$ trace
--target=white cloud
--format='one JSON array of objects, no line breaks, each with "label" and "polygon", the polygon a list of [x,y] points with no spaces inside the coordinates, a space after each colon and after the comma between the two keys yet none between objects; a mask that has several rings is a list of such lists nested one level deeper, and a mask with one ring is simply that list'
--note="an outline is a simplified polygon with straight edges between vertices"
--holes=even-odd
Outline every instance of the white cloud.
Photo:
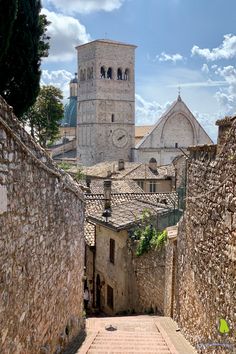
[{"label": "white cloud", "polygon": [[114,10],[119,9],[124,1],[125,0],[43,0],[43,5],[47,7],[47,6],[52,5],[58,10],[66,14],[72,14],[79,13],[86,14],[97,11],[103,11],[110,12]]},{"label": "white cloud", "polygon": [[223,117],[221,115],[211,114],[207,114],[199,113],[198,111],[194,111],[193,113],[195,117],[201,125],[205,130],[207,134],[211,137],[212,140],[216,143],[217,140],[218,130],[217,126],[215,124],[216,120],[217,120]]},{"label": "white cloud", "polygon": [[177,53],[175,54],[168,54],[164,52],[160,53],[162,54],[156,56],[156,60],[157,59],[161,62],[172,61],[170,62],[176,63],[178,61],[182,61],[184,59],[182,55]]},{"label": "white cloud", "polygon": [[198,55],[203,57],[209,61],[213,61],[221,59],[231,59],[236,57],[236,36],[231,34],[226,34],[224,37],[223,43],[218,47],[214,48],[211,50],[207,48],[202,49],[195,45],[195,46],[191,49],[192,55]]},{"label": "white cloud", "polygon": [[224,78],[227,83],[228,83],[228,87],[226,89],[222,89],[218,91],[217,91],[215,96],[218,101],[222,107],[224,107],[225,114],[230,115],[235,115],[236,113],[236,67],[235,67],[231,65],[222,68],[218,67],[215,73]]},{"label": "white cloud", "polygon": [[48,20],[52,23],[48,26],[48,30],[47,32],[50,37],[50,44],[49,57],[44,61],[70,61],[77,57],[76,56],[75,46],[81,44],[88,42],[91,38],[87,32],[85,26],[81,24],[78,20],[72,17],[60,14],[43,9],[42,13],[46,15]]},{"label": "white cloud", "polygon": [[144,99],[138,94],[135,95],[136,103],[136,124],[139,125],[152,125],[156,123],[158,119],[167,109],[170,105],[170,103],[169,102],[165,103],[167,104],[161,105],[155,101],[151,102],[149,102]]},{"label": "white cloud", "polygon": [[203,65],[201,69],[201,71],[208,74],[209,72],[209,68],[207,64],[206,63],[204,64]]},{"label": "white cloud", "polygon": [[64,99],[65,103],[69,95],[69,83],[70,81],[73,77],[72,73],[69,72],[65,70],[56,70],[54,71],[44,70],[42,71],[41,80],[41,85],[52,85],[57,87],[61,89],[63,93]]},{"label": "white cloud", "polygon": [[168,87],[176,88],[180,87],[181,88],[186,87],[184,88],[205,87],[215,87],[224,86],[228,86],[227,82],[222,80],[214,80],[208,79],[207,81],[191,82],[179,83],[177,86],[176,84],[172,85],[168,85]]}]

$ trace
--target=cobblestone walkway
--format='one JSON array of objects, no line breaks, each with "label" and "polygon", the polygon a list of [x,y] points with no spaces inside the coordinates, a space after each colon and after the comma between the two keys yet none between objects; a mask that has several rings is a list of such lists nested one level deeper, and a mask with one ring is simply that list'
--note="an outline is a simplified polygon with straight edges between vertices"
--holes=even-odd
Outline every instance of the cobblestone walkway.
[{"label": "cobblestone walkway", "polygon": [[[176,332],[176,323],[169,318],[153,316],[127,316],[123,317],[97,318],[91,318],[87,319],[86,327],[87,329],[87,338],[81,347],[76,354],[142,354],[193,354],[197,353],[193,349],[180,333],[181,332]],[[105,329],[111,325],[116,330],[110,331]]]}]

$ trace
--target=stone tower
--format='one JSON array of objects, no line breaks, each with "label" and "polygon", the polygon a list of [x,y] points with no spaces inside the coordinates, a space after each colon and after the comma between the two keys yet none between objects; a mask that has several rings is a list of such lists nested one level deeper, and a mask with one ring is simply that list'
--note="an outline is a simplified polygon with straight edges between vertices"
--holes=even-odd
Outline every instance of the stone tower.
[{"label": "stone tower", "polygon": [[134,146],[135,109],[134,96],[135,92],[134,75],[135,51],[136,46],[109,40],[97,40],[77,47],[78,57],[78,97],[77,120],[77,153],[78,163],[85,165],[92,165],[104,161],[123,159],[130,162],[132,158],[132,150]]}]

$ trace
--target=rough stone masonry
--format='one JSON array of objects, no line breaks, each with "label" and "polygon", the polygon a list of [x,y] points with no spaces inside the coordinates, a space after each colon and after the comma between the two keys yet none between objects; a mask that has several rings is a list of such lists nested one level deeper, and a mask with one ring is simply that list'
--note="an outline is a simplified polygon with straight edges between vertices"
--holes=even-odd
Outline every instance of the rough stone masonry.
[{"label": "rough stone masonry", "polygon": [[84,324],[82,316],[83,306],[83,291],[82,282],[84,262],[84,241],[83,234],[84,204],[82,192],[69,176],[57,168],[47,154],[36,144],[22,127],[4,100],[0,96],[0,354],[17,354],[60,353],[68,342],[83,329]]},{"label": "rough stone masonry", "polygon": [[178,238],[178,248],[176,300],[176,312],[175,316],[181,328],[187,337],[195,346],[199,353],[236,353],[236,219],[236,117],[223,119],[217,123],[220,127],[219,132],[218,146],[214,145],[190,148],[187,191],[187,203],[185,216],[180,224]]}]

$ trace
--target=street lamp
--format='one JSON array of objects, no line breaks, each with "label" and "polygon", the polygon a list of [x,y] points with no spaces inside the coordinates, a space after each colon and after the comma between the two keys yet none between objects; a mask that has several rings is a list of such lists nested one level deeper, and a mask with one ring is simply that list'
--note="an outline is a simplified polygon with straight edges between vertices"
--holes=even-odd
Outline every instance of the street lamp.
[{"label": "street lamp", "polygon": [[112,183],[110,179],[108,180],[104,180],[104,210],[102,215],[105,219],[106,224],[107,223],[109,218],[110,216],[111,218],[111,183]]}]

